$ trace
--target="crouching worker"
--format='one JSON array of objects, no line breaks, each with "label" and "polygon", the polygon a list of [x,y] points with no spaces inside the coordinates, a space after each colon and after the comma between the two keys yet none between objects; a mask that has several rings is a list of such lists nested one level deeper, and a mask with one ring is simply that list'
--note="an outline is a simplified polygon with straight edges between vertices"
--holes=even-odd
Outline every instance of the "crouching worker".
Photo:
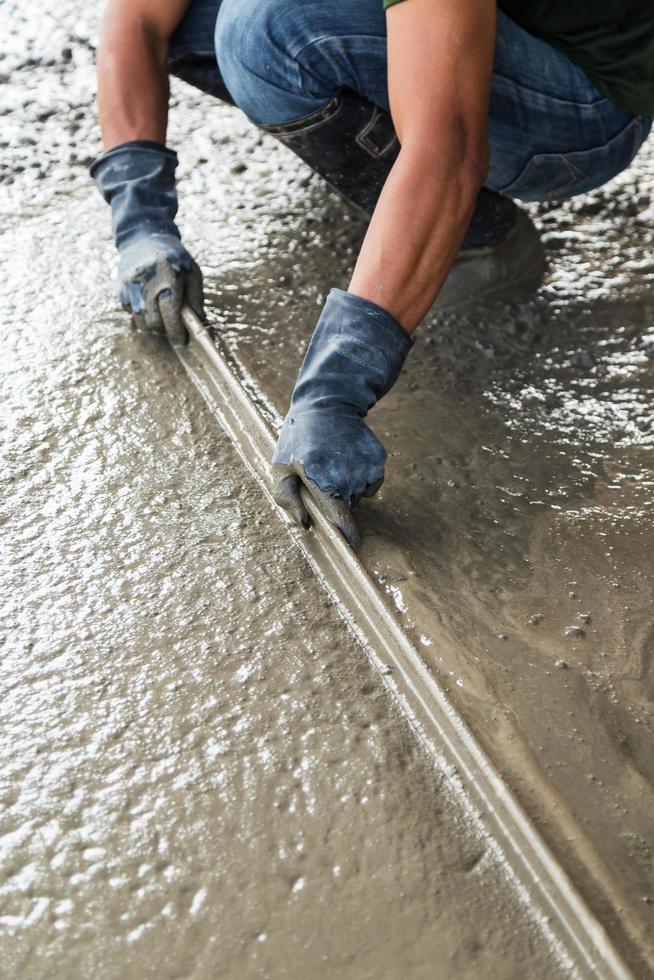
[{"label": "crouching worker", "polygon": [[355,0],[109,0],[99,52],[99,108],[105,151],[92,167],[92,175],[111,208],[119,262],[119,297],[140,328],[167,334],[174,344],[186,340],[180,309],[185,302],[202,316],[202,280],[199,268],[182,243],[176,223],[175,152],[166,146],[169,73],[177,75],[216,97],[237,104],[254,124],[283,142],[371,220],[348,290],[334,289],[328,297],[302,364],[273,460],[276,499],[303,525],[310,523],[299,489],[304,483],[353,546],[359,540],[350,507],[382,485],[386,452],[365,421],[367,413],[395,382],[412,344],[411,335],[434,302],[444,307],[537,286],[544,271],[543,251],[535,228],[513,200],[542,201],[565,198],[596,188],[628,166],[650,130],[654,108],[654,0],[597,0],[593,4],[564,0],[384,0]]}]

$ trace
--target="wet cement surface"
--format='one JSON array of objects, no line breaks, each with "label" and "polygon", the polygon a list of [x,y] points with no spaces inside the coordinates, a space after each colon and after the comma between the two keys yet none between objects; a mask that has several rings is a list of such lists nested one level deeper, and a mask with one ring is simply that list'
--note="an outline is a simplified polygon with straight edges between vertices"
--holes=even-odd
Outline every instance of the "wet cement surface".
[{"label": "wet cement surface", "polygon": [[[520,307],[431,320],[423,329],[397,387],[376,410],[370,422],[390,452],[386,483],[376,500],[364,503],[357,513],[365,536],[362,559],[422,652],[602,920],[618,935],[621,931],[598,885],[604,882],[620,915],[627,912],[650,952],[654,921],[653,583],[654,437],[652,394],[654,379],[651,202],[653,160],[645,149],[633,170],[603,191],[561,208],[537,212],[551,259],[550,279],[536,300]],[[271,413],[284,413],[302,351],[329,286],[345,284],[361,231],[343,224],[338,202],[324,203],[312,183],[306,191],[314,206],[311,223],[280,208],[276,218],[244,220],[253,251],[226,273],[216,275],[215,317],[252,392]],[[254,177],[241,193],[256,194]],[[272,256],[287,253],[286,269]]]},{"label": "wet cement surface", "polygon": [[[69,4],[52,17],[34,3],[8,4],[1,9],[8,50],[0,61],[3,166],[0,196],[2,487],[0,762],[0,976],[14,978],[277,977],[524,977],[576,976],[553,952],[546,927],[525,908],[485,835],[466,809],[448,773],[435,770],[392,705],[366,660],[168,348],[129,331],[111,296],[110,277],[115,261],[105,208],[83,169],[98,147],[93,111],[92,15]],[[238,265],[251,247],[235,205],[216,244],[216,265],[236,289],[225,299],[232,318],[246,274]],[[204,168],[212,199],[235,192]],[[190,102],[177,123],[197,132],[197,111]],[[289,366],[303,339],[298,334],[283,357]],[[204,208],[208,236],[221,211]],[[227,149],[234,170],[240,159],[236,136]],[[298,208],[304,198],[303,176],[292,192]],[[300,288],[300,300],[316,308],[315,295]],[[242,125],[225,116],[224,135]],[[279,325],[281,304],[269,320]]]},{"label": "wet cement surface", "polygon": [[[21,295],[5,305],[3,320],[3,502],[0,833],[0,976],[17,978],[270,977],[414,977],[451,976],[516,977],[527,960],[532,977],[568,976],[505,879],[501,865],[453,795],[446,774],[433,771],[336,613],[261,502],[261,496],[170,354],[125,332],[121,318],[87,310],[84,336],[71,335],[63,309],[27,305]],[[44,283],[53,283],[45,264],[27,250],[55,229],[34,219],[3,235],[3,270],[18,283],[18,264],[28,253]]]},{"label": "wet cement surface", "polygon": [[[654,288],[653,231],[654,153],[646,146],[631,169],[598,192],[560,206],[532,208],[547,246],[551,272],[535,300],[519,306],[432,318],[424,327],[397,386],[375,411],[370,422],[389,450],[386,485],[374,501],[365,501],[358,511],[365,538],[362,559],[408,632],[616,941],[627,946],[625,928],[651,953],[654,918],[653,586],[654,438]],[[329,287],[345,286],[363,231],[362,223],[282,148],[260,137],[235,110],[218,107],[181,89],[183,102],[173,117],[173,138],[182,151],[183,225],[207,271],[213,323],[220,329],[239,373],[271,421],[284,414],[299,362]],[[196,110],[203,124],[188,135],[188,122]],[[634,970],[646,975],[644,963],[634,960]]]},{"label": "wet cement surface", "polygon": [[[365,537],[362,559],[417,645],[599,916],[621,944],[628,929],[654,956],[654,742],[654,558],[652,546],[654,502],[654,269],[653,232],[654,152],[646,145],[631,169],[602,190],[562,205],[531,208],[547,247],[551,271],[537,298],[519,306],[432,318],[425,324],[398,385],[370,419],[389,451],[387,481],[379,496],[358,510]],[[282,148],[259,136],[236,110],[218,107],[180,87],[180,104],[172,119],[172,137],[182,154],[183,225],[207,273],[213,323],[220,329],[239,373],[271,421],[284,413],[301,356],[329,287],[345,285],[363,233],[363,224]]]}]

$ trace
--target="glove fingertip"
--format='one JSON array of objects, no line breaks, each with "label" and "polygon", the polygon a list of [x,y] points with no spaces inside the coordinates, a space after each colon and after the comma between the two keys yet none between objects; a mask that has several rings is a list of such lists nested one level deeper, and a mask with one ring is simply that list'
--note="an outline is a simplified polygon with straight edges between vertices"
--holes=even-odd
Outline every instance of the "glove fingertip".
[{"label": "glove fingertip", "polygon": [[352,517],[348,515],[350,519],[337,521],[336,525],[352,549],[356,551],[361,547],[361,537],[357,526]]},{"label": "glove fingertip", "polygon": [[162,290],[157,297],[158,310],[170,343],[174,345],[185,345],[188,341],[188,334],[181,316],[181,297],[179,288],[168,287]]},{"label": "glove fingertip", "polygon": [[307,511],[301,496],[301,483],[299,478],[294,475],[280,477],[274,474],[273,479],[273,496],[276,503],[291,515],[295,522],[307,530],[311,527],[311,518]]},{"label": "glove fingertip", "polygon": [[131,282],[123,282],[117,292],[117,297],[124,310],[133,314],[138,314],[142,313],[141,293],[139,288],[135,283]]},{"label": "glove fingertip", "polygon": [[347,529],[339,525],[336,525],[339,531],[345,539],[347,543],[355,553],[359,550],[361,543],[361,539],[358,530]]},{"label": "glove fingertip", "polygon": [[185,292],[187,301],[194,312],[204,324],[207,321],[204,306],[203,279],[199,267],[194,263],[193,267],[187,277]]},{"label": "glove fingertip", "polygon": [[312,495],[329,521],[336,526],[353,550],[357,550],[361,543],[360,534],[349,506],[341,498],[330,496],[327,492],[322,492],[312,480],[308,485]]}]

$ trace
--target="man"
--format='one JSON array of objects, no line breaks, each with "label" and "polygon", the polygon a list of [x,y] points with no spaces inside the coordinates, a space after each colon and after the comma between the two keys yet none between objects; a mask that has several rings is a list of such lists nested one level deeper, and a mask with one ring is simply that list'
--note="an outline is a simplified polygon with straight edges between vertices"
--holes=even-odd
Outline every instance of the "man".
[{"label": "man", "polygon": [[119,262],[119,296],[141,328],[167,333],[173,343],[186,339],[180,311],[184,301],[202,315],[202,274],[182,244],[176,227],[175,154],[165,147],[169,71],[240,107],[255,124],[280,139],[372,218],[348,289],[331,291],[304,359],[273,460],[275,498],[305,527],[310,523],[299,490],[304,483],[353,546],[359,541],[350,508],[363,496],[376,492],[384,477],[385,451],[364,421],[369,409],[393,386],[412,343],[410,336],[436,299],[446,304],[534,283],[542,275],[542,252],[533,226],[510,199],[541,200],[565,198],[599,186],[628,166],[651,128],[654,105],[654,0],[386,0],[109,0],[98,59],[100,117],[106,151],[91,170],[112,211]]}]

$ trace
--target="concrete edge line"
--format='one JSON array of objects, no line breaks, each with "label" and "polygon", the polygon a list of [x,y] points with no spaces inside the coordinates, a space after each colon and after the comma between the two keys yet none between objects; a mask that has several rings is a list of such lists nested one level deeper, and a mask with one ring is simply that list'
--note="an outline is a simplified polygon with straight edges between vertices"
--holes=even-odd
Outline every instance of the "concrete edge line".
[{"label": "concrete edge line", "polygon": [[[606,933],[555,858],[464,721],[387,608],[362,565],[338,533],[320,513],[307,492],[304,500],[313,520],[316,533],[292,537],[366,649],[387,688],[434,756],[442,756],[467,783],[461,788],[473,811],[485,813],[484,825],[489,837],[499,845],[503,860],[553,936],[561,954],[583,975],[604,980],[633,980],[633,976]],[[251,473],[255,476],[272,507],[283,517],[270,495],[269,462],[275,444],[273,435],[214,343],[208,330],[187,306],[182,315],[191,336],[190,346],[174,348],[190,377],[216,415]]]}]

